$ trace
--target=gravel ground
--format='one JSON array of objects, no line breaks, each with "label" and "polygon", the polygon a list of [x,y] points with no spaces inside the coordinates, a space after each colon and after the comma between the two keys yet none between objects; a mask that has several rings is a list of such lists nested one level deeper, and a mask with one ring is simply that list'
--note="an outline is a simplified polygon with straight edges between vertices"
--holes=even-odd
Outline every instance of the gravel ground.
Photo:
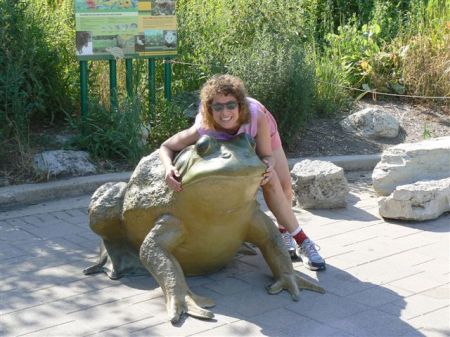
[{"label": "gravel ground", "polygon": [[[356,107],[346,114],[327,119],[318,119],[310,122],[303,133],[286,152],[289,157],[318,156],[359,154],[368,154],[381,153],[385,149],[396,144],[422,141],[427,138],[432,138],[444,136],[450,136],[450,110],[449,106],[444,106],[440,108],[431,108],[423,106],[417,106],[405,103],[380,102],[364,101],[359,103]],[[341,127],[339,122],[350,114],[367,107],[375,107],[383,109],[393,115],[400,121],[401,129],[398,136],[393,139],[366,139],[345,131]]]}]

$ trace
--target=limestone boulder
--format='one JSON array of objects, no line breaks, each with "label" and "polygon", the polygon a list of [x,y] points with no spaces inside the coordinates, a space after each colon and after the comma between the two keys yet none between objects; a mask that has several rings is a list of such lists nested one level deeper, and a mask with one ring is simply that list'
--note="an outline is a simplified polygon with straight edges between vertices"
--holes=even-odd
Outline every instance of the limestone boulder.
[{"label": "limestone boulder", "polygon": [[400,127],[399,121],[391,114],[378,108],[367,108],[360,111],[353,113],[343,120],[340,123],[343,129],[349,132],[356,133],[365,138],[394,138],[398,135]]},{"label": "limestone boulder", "polygon": [[397,186],[408,184],[423,180],[437,180],[450,177],[450,137],[441,137],[414,143],[404,143],[389,148],[382,153],[381,159],[375,167],[372,176],[374,190],[381,196],[387,196],[393,192]]},{"label": "limestone boulder", "polygon": [[88,153],[83,151],[57,150],[53,151],[46,151],[36,154],[33,158],[33,166],[36,173],[45,175],[50,177],[53,176],[81,176],[89,174],[93,174],[97,172],[97,169],[95,165],[91,163]]},{"label": "limestone boulder", "polygon": [[450,178],[438,180],[421,181],[411,184],[398,186],[390,196],[380,198],[378,202],[380,215],[385,218],[408,220],[416,220],[423,221],[437,218],[444,213],[450,211]]},{"label": "limestone boulder", "polygon": [[295,200],[298,206],[305,209],[312,208],[337,208],[346,206],[346,198],[349,191],[347,179],[345,177],[343,169],[330,162],[325,161],[305,159],[295,164],[291,172],[292,184]]}]

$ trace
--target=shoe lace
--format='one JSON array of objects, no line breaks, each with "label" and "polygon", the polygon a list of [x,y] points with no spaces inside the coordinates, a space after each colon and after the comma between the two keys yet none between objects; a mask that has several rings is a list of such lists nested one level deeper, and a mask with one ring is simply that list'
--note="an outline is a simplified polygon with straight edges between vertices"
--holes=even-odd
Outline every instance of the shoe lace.
[{"label": "shoe lace", "polygon": [[303,243],[300,249],[304,251],[305,255],[312,257],[312,256],[316,256],[316,257],[320,256],[318,252],[320,250],[320,246],[314,243],[313,241],[309,240]]},{"label": "shoe lace", "polygon": [[286,232],[281,234],[284,245],[289,249],[287,250],[295,250],[295,247],[293,243],[293,239],[290,234]]}]

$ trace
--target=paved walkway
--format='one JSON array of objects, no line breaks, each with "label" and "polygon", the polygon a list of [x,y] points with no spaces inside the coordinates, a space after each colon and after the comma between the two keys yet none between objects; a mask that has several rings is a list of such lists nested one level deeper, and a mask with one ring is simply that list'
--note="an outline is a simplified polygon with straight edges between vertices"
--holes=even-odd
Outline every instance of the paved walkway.
[{"label": "paved walkway", "polygon": [[294,263],[295,268],[321,284],[328,291],[324,295],[303,291],[299,302],[293,302],[286,292],[276,295],[268,295],[263,287],[271,281],[269,270],[261,256],[237,256],[224,270],[207,276],[188,278],[189,285],[196,293],[212,297],[216,303],[214,320],[204,321],[188,317],[176,325],[170,324],[167,319],[162,291],[150,276],[129,278],[113,281],[104,275],[84,276],[81,270],[96,261],[99,239],[87,228],[87,210],[89,195],[52,201],[0,213],[0,262],[1,270],[0,293],[0,336],[248,336],[409,336],[450,336],[449,254],[450,240],[450,218],[447,213],[436,220],[418,223],[404,222],[387,222],[379,218],[375,194],[366,180],[358,180],[351,183],[351,191],[347,208],[336,210],[297,211],[297,215],[309,235],[322,247],[321,252],[328,262],[327,270],[319,273],[308,271],[298,262]]}]

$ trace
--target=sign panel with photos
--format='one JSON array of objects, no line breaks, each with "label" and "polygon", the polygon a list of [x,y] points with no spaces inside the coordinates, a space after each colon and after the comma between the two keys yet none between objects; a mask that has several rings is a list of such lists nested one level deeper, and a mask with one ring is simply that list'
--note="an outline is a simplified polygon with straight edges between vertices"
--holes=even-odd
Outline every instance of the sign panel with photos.
[{"label": "sign panel with photos", "polygon": [[175,14],[176,0],[75,0],[76,36],[76,53],[79,60],[103,59],[124,57],[131,58],[144,58],[156,56],[170,56],[176,54],[177,42],[176,18]]}]

